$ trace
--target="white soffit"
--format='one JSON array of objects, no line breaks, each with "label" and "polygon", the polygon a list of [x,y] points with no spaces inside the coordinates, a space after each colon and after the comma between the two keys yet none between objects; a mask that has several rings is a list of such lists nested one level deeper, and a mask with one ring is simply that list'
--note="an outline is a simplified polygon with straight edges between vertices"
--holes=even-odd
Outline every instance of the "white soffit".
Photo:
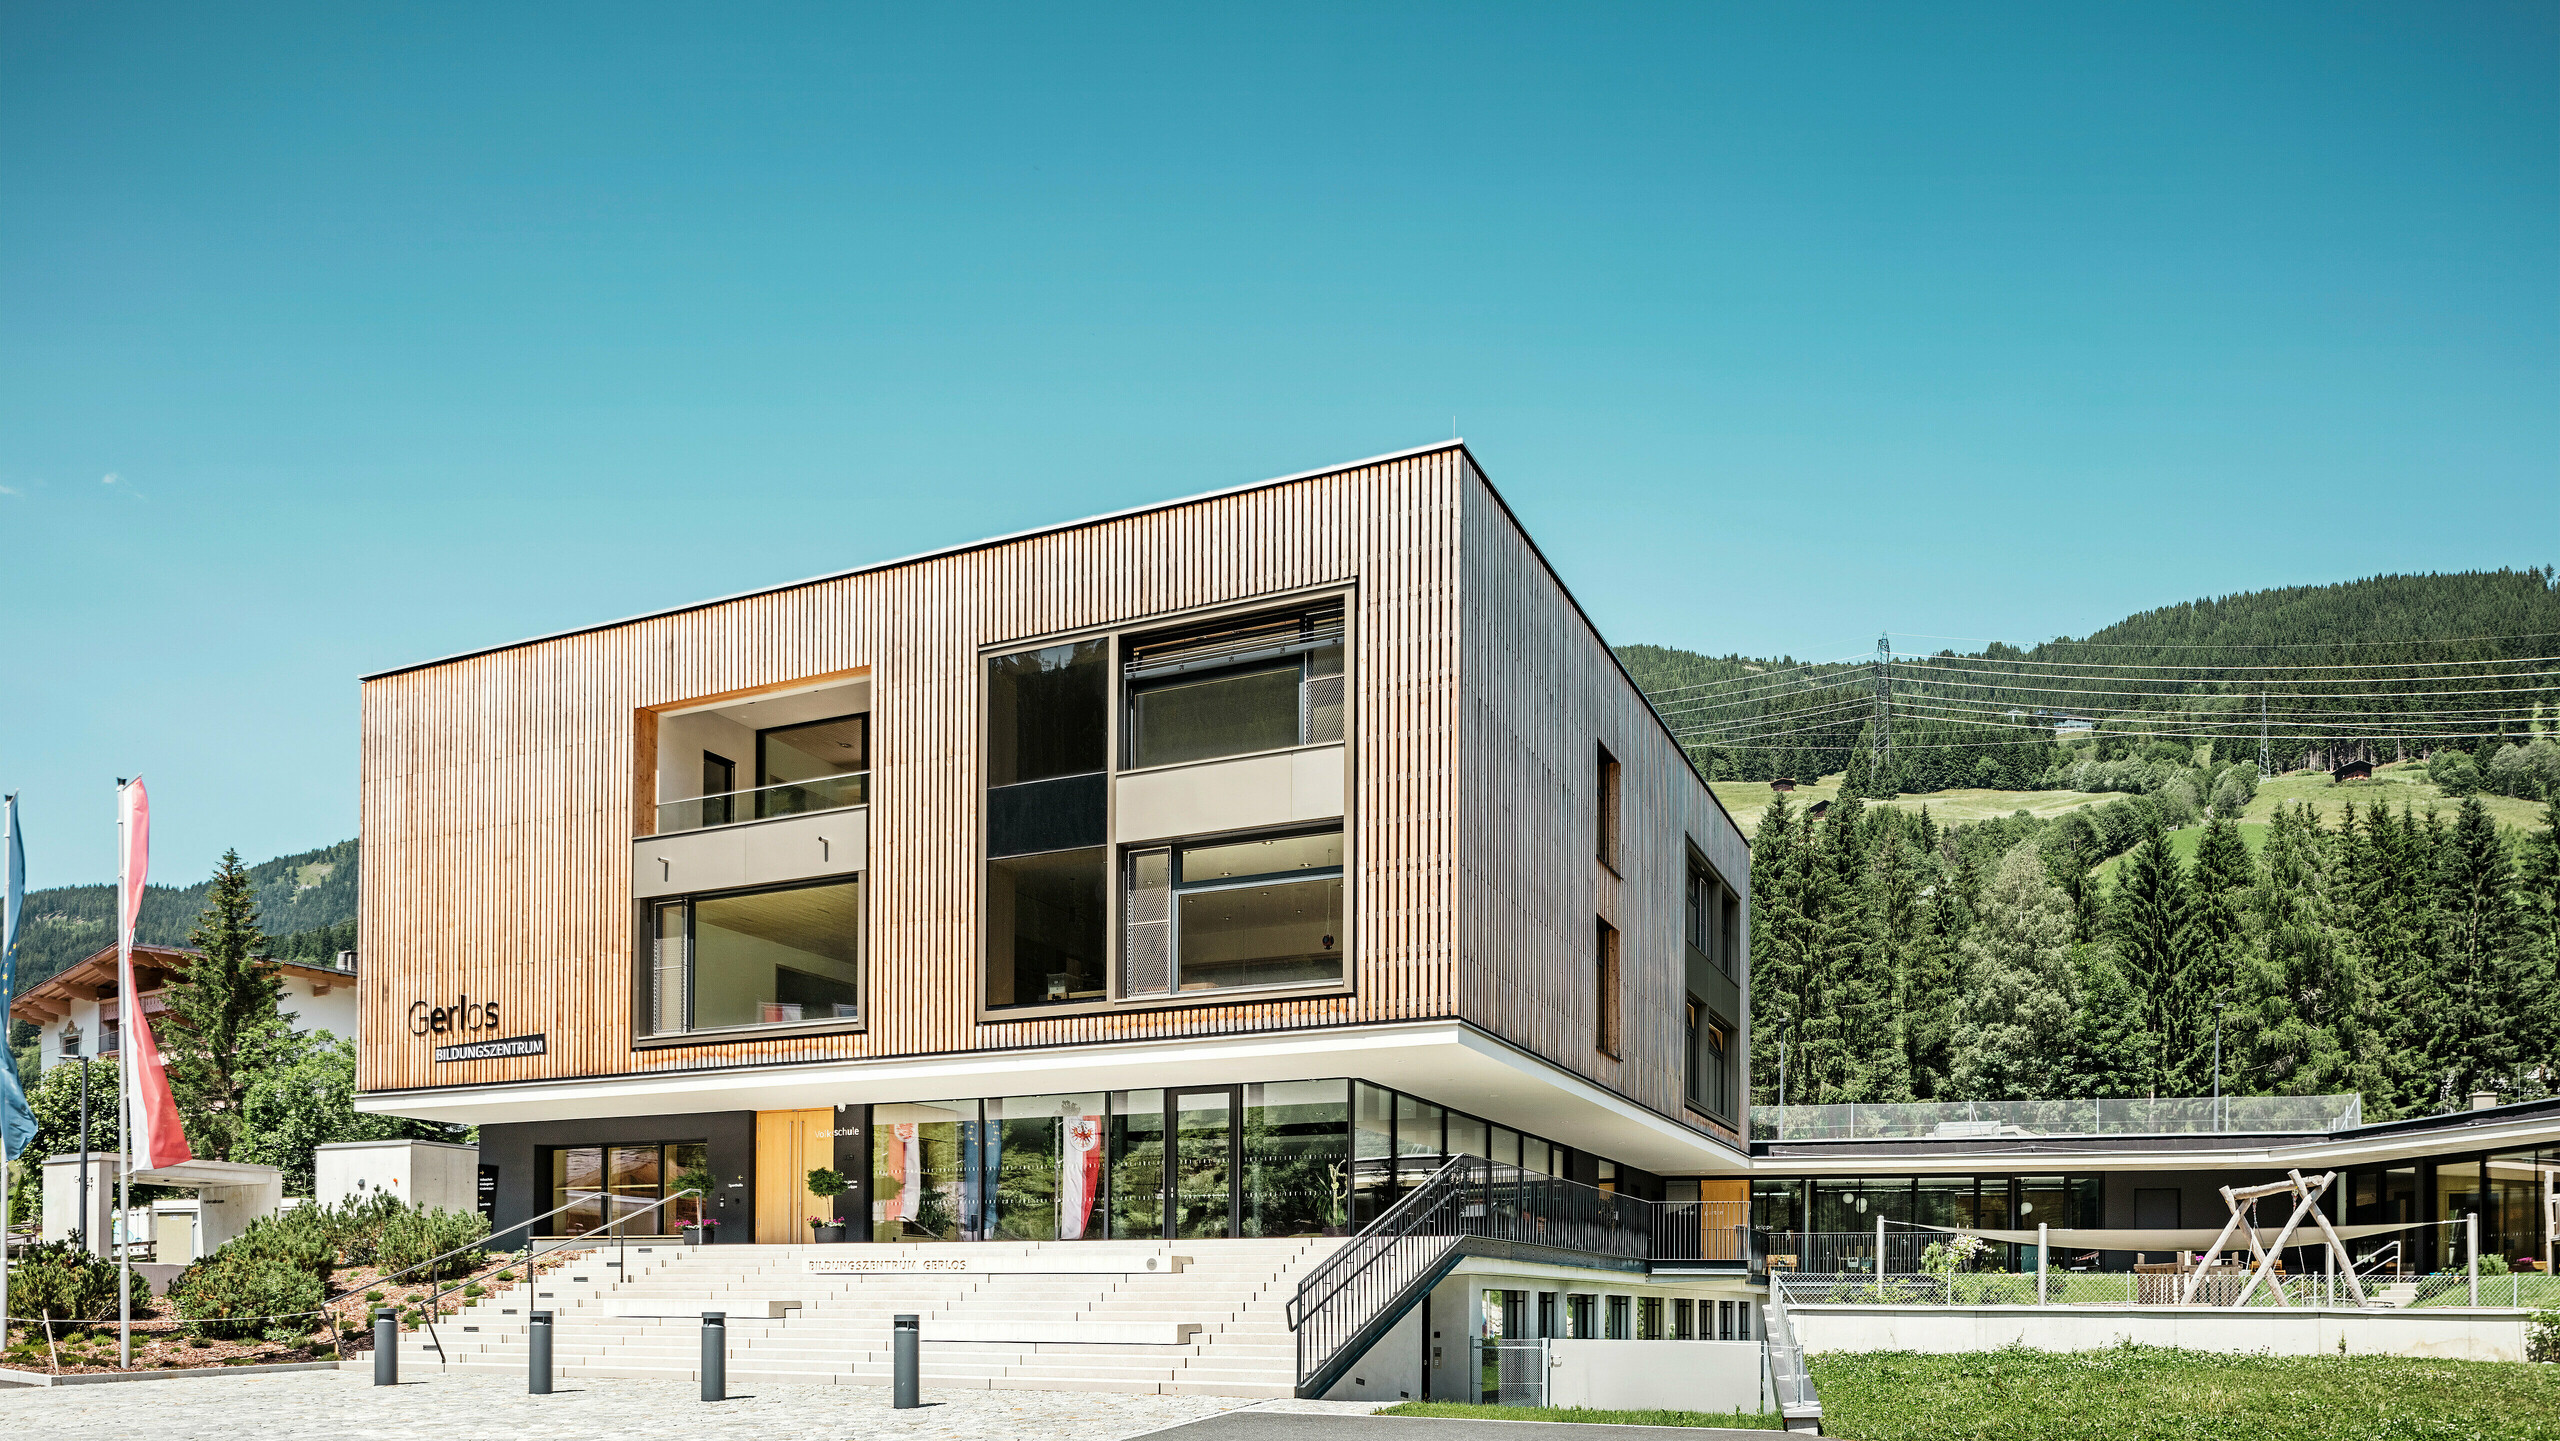
[{"label": "white soffit", "polygon": [[586,1080],[508,1084],[357,1096],[357,1109],[468,1125],[744,1110],[765,1110],[1346,1077],[1370,1081],[1660,1174],[1742,1173],[1749,1164],[1740,1153],[1454,1021],[1287,1033],[709,1071],[671,1071]]}]

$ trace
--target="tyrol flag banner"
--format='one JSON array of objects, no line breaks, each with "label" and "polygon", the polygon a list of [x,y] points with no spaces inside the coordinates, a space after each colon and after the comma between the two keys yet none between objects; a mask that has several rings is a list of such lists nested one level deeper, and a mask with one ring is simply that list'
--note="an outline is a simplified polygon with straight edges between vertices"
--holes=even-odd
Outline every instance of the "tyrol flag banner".
[{"label": "tyrol flag banner", "polygon": [[119,930],[119,1015],[122,1021],[126,1107],[133,1154],[127,1165],[135,1169],[153,1169],[180,1164],[193,1158],[176,1110],[160,1054],[137,993],[132,955],[136,925],[147,879],[149,847],[149,804],[143,784],[138,777],[119,790],[122,847]]}]

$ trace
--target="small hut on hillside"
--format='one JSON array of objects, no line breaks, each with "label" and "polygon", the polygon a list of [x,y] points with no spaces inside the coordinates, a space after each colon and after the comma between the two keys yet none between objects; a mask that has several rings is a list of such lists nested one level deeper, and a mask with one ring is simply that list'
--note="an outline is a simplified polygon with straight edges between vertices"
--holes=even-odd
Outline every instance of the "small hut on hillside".
[{"label": "small hut on hillside", "polygon": [[1808,812],[1809,817],[1817,820],[1826,816],[1831,806],[1831,802],[1826,800],[1815,802]]},{"label": "small hut on hillside", "polygon": [[1791,792],[1795,790],[1797,783],[1793,778],[1781,777],[1772,780],[1769,784],[1773,792]]},{"label": "small hut on hillside", "polygon": [[2342,783],[2352,780],[2371,780],[2373,771],[2372,763],[2367,760],[2350,760],[2339,764],[2332,769],[2333,783]]}]

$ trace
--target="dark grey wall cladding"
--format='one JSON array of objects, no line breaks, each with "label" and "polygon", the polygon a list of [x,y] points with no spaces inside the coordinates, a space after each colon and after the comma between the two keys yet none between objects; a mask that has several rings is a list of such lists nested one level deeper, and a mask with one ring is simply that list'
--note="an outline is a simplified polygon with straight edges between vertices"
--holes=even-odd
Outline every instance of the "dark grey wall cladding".
[{"label": "dark grey wall cladding", "polygon": [[[479,1132],[480,1164],[499,1166],[493,1229],[504,1229],[550,1208],[549,1177],[542,1170],[544,1148],[700,1141],[708,1144],[710,1168],[722,1179],[721,1195],[708,1214],[720,1221],[718,1240],[744,1244],[754,1241],[754,1177],[756,1114],[753,1110],[618,1118],[594,1118],[482,1125]],[[522,1246],[524,1231],[500,1238],[500,1245]]]}]

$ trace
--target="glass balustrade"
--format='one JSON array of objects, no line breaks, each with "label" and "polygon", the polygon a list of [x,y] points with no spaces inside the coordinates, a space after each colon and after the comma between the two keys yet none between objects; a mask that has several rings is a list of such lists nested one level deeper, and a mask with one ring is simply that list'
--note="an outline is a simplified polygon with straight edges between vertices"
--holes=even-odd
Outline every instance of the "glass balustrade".
[{"label": "glass balustrade", "polygon": [[711,795],[664,801],[657,805],[657,833],[663,834],[848,808],[867,804],[868,772],[863,770]]}]

